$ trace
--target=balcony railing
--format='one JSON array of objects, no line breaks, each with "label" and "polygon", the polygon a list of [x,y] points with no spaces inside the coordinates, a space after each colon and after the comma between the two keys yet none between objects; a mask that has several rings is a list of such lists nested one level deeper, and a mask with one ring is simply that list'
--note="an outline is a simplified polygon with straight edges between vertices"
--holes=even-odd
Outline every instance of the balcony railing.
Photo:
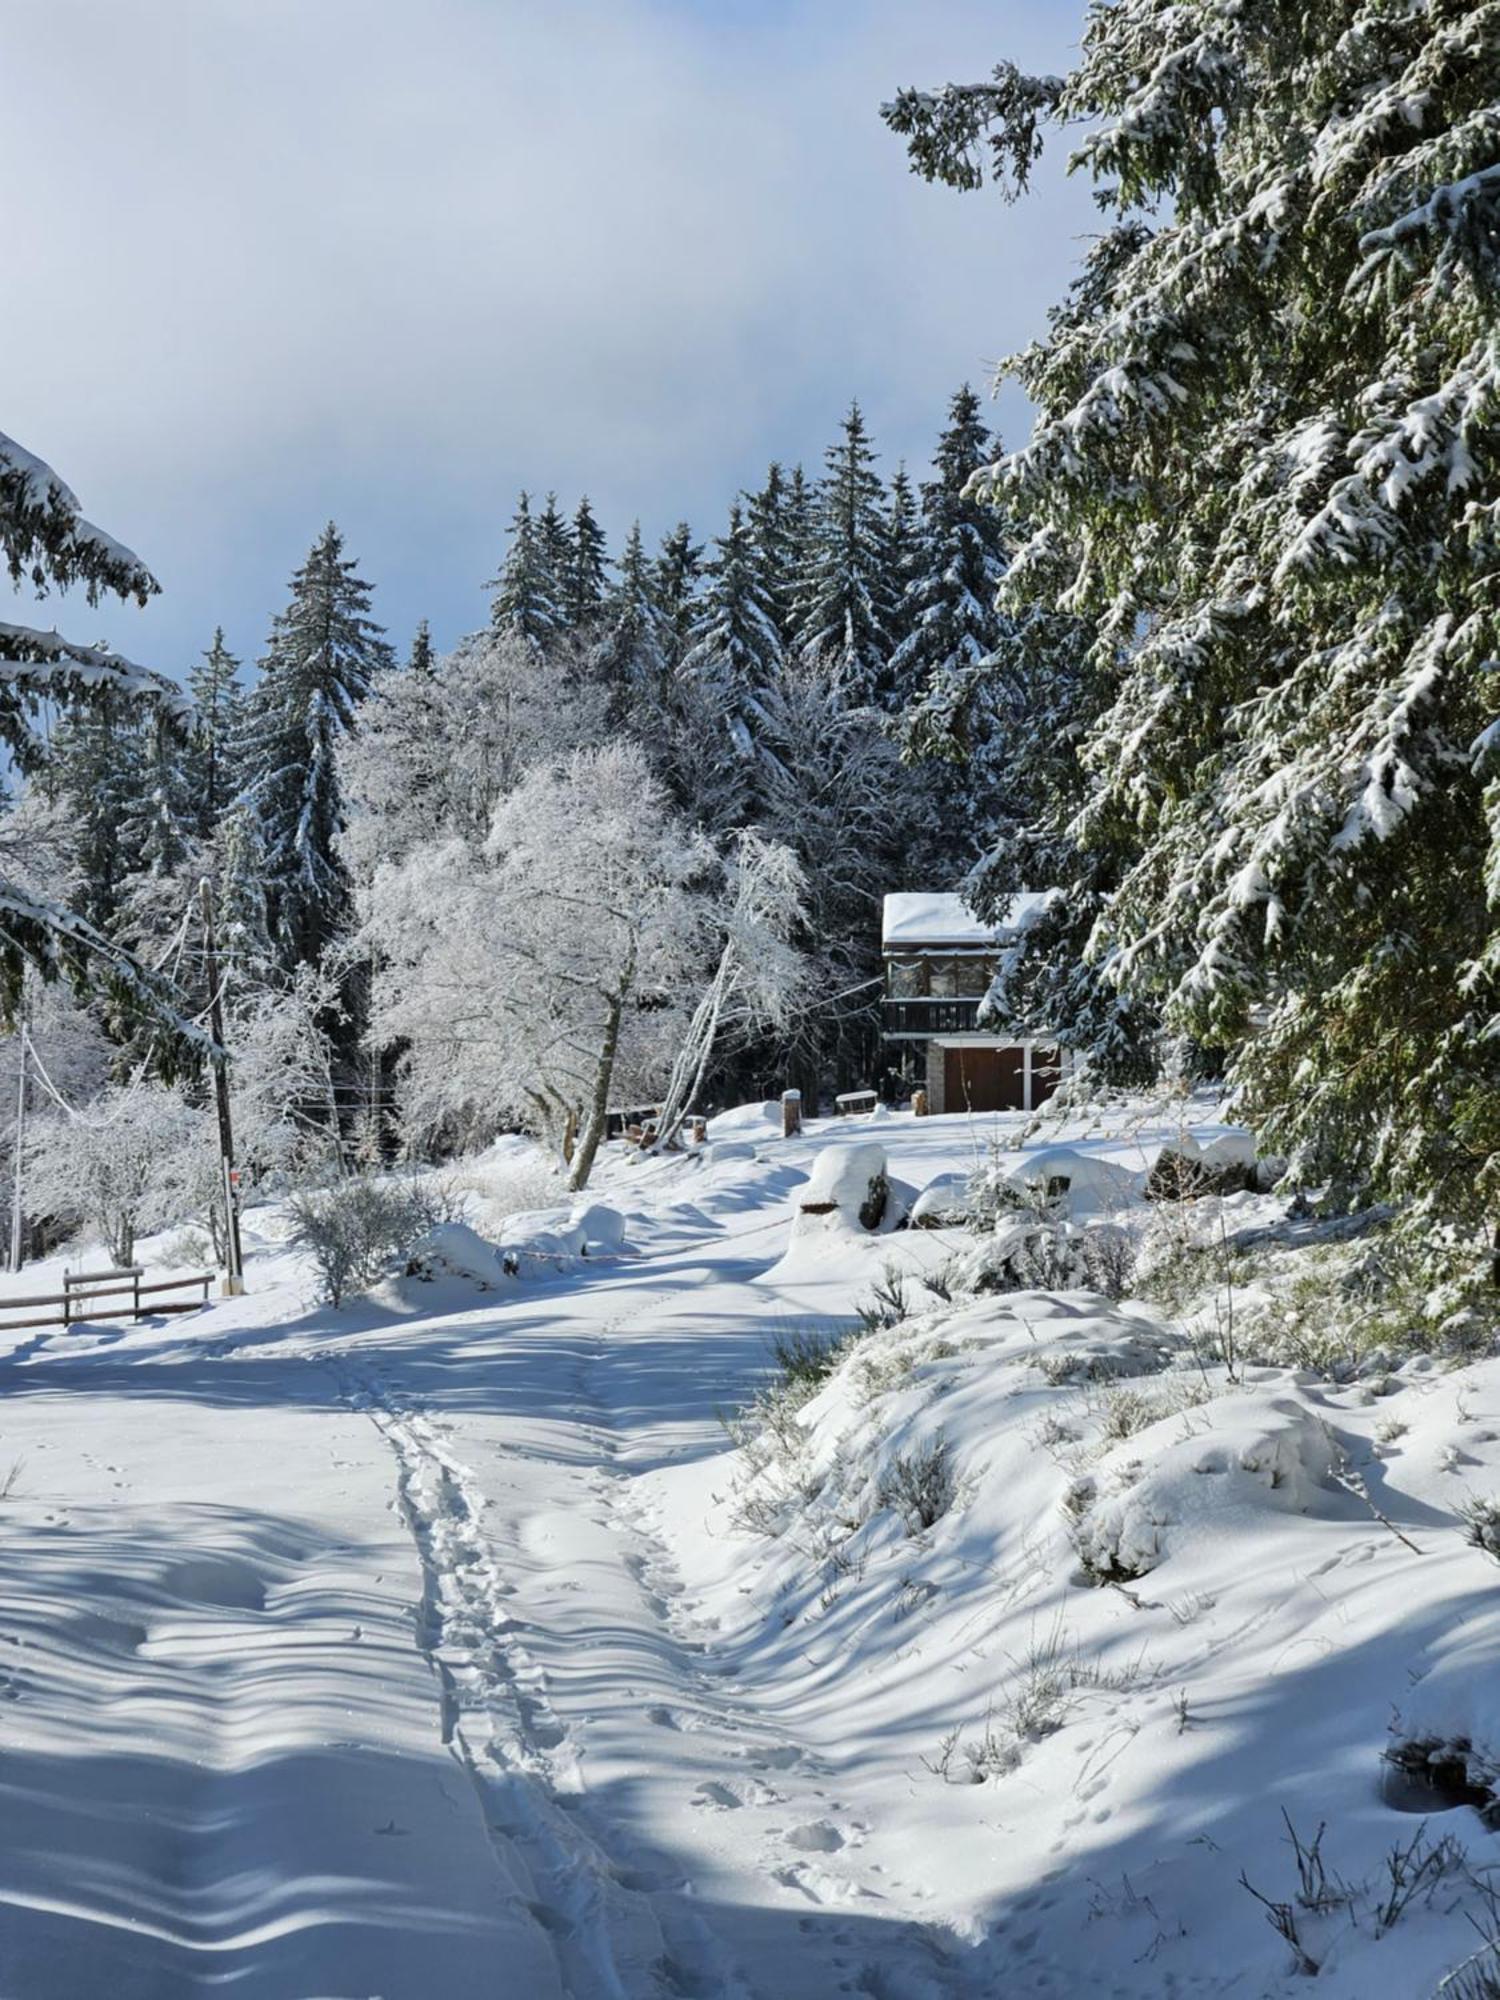
[{"label": "balcony railing", "polygon": [[882,1001],[883,1033],[887,1038],[923,1038],[939,1035],[976,1031],[980,997],[965,998],[886,1000]]}]

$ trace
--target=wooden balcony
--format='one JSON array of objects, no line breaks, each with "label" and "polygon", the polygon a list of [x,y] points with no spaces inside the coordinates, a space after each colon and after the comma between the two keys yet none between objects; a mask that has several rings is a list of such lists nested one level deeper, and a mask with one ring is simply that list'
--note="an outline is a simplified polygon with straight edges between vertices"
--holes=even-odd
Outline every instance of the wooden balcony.
[{"label": "wooden balcony", "polygon": [[946,998],[885,999],[882,1003],[882,1032],[885,1039],[926,1039],[940,1035],[976,1032],[978,1025],[979,996]]}]

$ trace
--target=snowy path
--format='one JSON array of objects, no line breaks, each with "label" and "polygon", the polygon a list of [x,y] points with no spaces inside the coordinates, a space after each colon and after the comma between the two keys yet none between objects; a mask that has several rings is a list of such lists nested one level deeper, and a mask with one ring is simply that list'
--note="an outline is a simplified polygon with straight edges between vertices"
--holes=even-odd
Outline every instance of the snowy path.
[{"label": "snowy path", "polygon": [[3,1650],[21,1662],[0,1721],[0,1801],[10,1824],[23,1812],[31,1838],[7,1848],[0,1884],[0,1995],[192,1994],[444,1996],[700,1996],[788,2000],[846,1991],[915,2000],[965,1991],[916,1906],[859,1861],[867,1828],[845,1812],[835,1772],[744,1690],[709,1626],[696,1623],[640,1490],[651,1471],[723,1449],[717,1409],[736,1404],[765,1361],[766,1324],[782,1310],[751,1286],[784,1243],[787,1175],[774,1174],[722,1214],[667,1208],[648,1256],[456,1314],[307,1313],[287,1286],[179,1325],[16,1343],[4,1372],[0,1460],[23,1467],[5,1511]]},{"label": "snowy path", "polygon": [[[1421,1740],[1500,1739],[1493,1558],[1467,1542],[1463,1501],[1500,1490],[1500,1363],[1444,1370],[1427,1357],[1343,1383],[1264,1365],[1234,1384],[1141,1357],[1168,1337],[1148,1310],[1073,1292],[960,1299],[862,1342],[808,1406],[794,1504],[774,1536],[737,1530],[722,1421],[765,1376],[772,1336],[847,1319],[890,1255],[922,1268],[949,1254],[940,1234],[788,1240],[789,1201],[822,1145],[866,1138],[852,1123],[607,1182],[626,1215],[626,1251],[489,1293],[450,1277],[327,1311],[262,1210],[248,1296],[181,1323],[0,1337],[0,1598],[0,2000],[818,2000],[1047,2000],[1083,1990],[1114,2000],[1290,2000],[1306,1981],[1240,1876],[1270,1894],[1296,1891],[1283,1810],[1307,1840],[1324,1821],[1338,1897],[1302,1916],[1330,2000],[1430,1993],[1469,1952],[1500,1865],[1500,1834],[1465,1803],[1389,1794],[1381,1761],[1398,1708]],[[1118,1591],[1081,1576],[1065,1501],[1080,1471],[1098,1484],[1089,1521],[1161,1528],[1164,1559]],[[880,1469],[939,1433],[952,1439],[958,1484],[929,1534],[880,1496]],[[888,1123],[892,1173],[919,1185],[972,1159],[966,1120]],[[1416,1838],[1443,1845],[1400,1921],[1380,1916],[1389,1859]],[[995,1724],[996,1767],[982,1784],[944,1777]],[[1122,1379],[1076,1379],[1051,1364],[1098,1350],[1122,1359]],[[1371,1499],[1317,1470],[1326,1454],[1356,1470]]]}]

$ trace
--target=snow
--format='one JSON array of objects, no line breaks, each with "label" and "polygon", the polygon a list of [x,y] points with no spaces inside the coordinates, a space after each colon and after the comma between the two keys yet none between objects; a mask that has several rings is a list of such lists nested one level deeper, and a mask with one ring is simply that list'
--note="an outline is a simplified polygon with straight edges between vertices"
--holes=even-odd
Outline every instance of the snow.
[{"label": "snow", "polygon": [[[451,1281],[408,1280],[329,1310],[272,1205],[245,1215],[249,1294],[176,1321],[0,1333],[0,1593],[0,1989],[35,2000],[299,1995],[774,2000],[993,2000],[993,1995],[1294,1996],[1308,1985],[1240,1877],[1293,1906],[1332,2000],[1427,1993],[1479,1944],[1475,1873],[1500,1865],[1497,1837],[1470,1805],[1402,1807],[1382,1774],[1392,1744],[1467,1745],[1481,1776],[1500,1765],[1495,1559],[1469,1542],[1460,1506],[1500,1490],[1500,1361],[1444,1370],[1419,1357],[1367,1381],[1221,1361],[1147,1304],[1075,1290],[944,1297],[925,1286],[973,1239],[957,1228],[831,1233],[789,1258],[795,1215],[811,1191],[856,1192],[878,1161],[892,1181],[952,1187],[985,1161],[1015,1177],[1058,1148],[1139,1177],[1166,1144],[1244,1142],[1204,1106],[937,1119],[815,1122],[793,1140],[757,1105],[701,1150],[659,1158],[606,1147],[594,1198],[433,1238]],[[787,1422],[785,1462],[737,1450],[720,1422],[765,1384],[774,1337],[845,1332],[885,1266],[907,1287],[908,1317],[860,1339]],[[1395,1922],[1380,1919],[1386,1860],[1426,1823],[1466,1850]],[[1350,1892],[1337,1911],[1301,1911],[1284,1813]],[[486,1251],[546,1240],[589,1247],[493,1285]],[[1184,1210],[1183,1226],[1277,1213],[1267,1196]],[[3,1283],[12,1296],[53,1288],[76,1247]],[[510,1146],[471,1164],[475,1185],[518,1171]],[[1135,1199],[1114,1212],[1124,1226],[1158,1219]],[[923,1523],[920,1468],[943,1505]],[[750,1524],[757,1497],[783,1529]]]},{"label": "snow", "polygon": [[988,945],[1027,926],[1054,903],[1056,892],[1021,893],[1010,900],[1004,919],[998,924],[987,923],[974,916],[961,895],[935,892],[905,892],[886,894],[883,903],[883,942],[887,949],[915,945]]}]

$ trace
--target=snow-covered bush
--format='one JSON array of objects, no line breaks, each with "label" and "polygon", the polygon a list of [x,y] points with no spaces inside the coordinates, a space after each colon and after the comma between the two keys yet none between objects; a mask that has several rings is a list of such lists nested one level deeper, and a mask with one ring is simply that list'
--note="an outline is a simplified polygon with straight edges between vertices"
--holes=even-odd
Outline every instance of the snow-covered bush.
[{"label": "snow-covered bush", "polygon": [[130,1265],[138,1235],[176,1221],[190,1202],[192,1144],[205,1114],[189,1106],[178,1090],[140,1081],[132,1086],[114,1085],[97,1096],[82,1114],[36,1120],[27,1139],[26,1189],[29,1210],[94,1230],[118,1266]]},{"label": "snow-covered bush", "polygon": [[1500,1561],[1500,1500],[1493,1496],[1473,1496],[1459,1510],[1466,1529],[1466,1539],[1470,1545]]},{"label": "snow-covered bush", "polygon": [[299,1195],[289,1204],[290,1244],[311,1255],[326,1302],[337,1308],[348,1292],[369,1289],[399,1260],[410,1257],[420,1242],[441,1225],[454,1219],[452,1194],[442,1185],[429,1180],[395,1182],[354,1177],[322,1191]]},{"label": "snow-covered bush", "polygon": [[952,1504],[956,1489],[951,1448],[941,1433],[927,1443],[894,1455],[878,1484],[879,1505],[893,1508],[900,1516],[909,1534],[915,1536],[934,1526]]},{"label": "snow-covered bush", "polygon": [[959,1290],[974,1293],[1085,1288],[1119,1299],[1128,1288],[1135,1259],[1128,1234],[1114,1225],[1100,1224],[1087,1227],[1032,1214],[1002,1223],[991,1236],[985,1237],[957,1260],[956,1279]]}]

